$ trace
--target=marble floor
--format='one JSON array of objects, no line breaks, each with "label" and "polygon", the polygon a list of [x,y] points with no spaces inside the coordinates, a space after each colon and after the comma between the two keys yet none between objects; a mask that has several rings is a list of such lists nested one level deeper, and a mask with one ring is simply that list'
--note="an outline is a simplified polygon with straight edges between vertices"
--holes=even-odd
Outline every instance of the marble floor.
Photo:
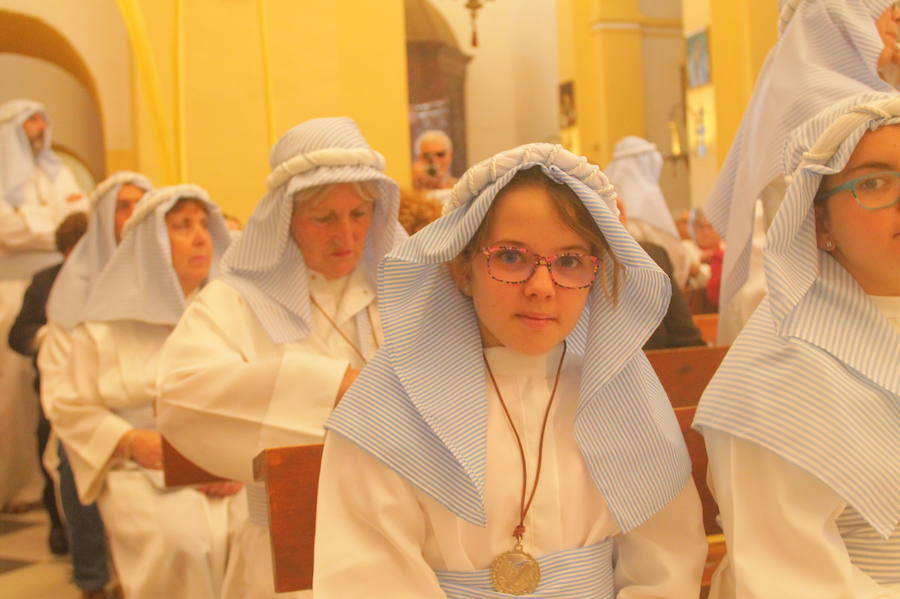
[{"label": "marble floor", "polygon": [[68,556],[57,557],[51,554],[47,545],[49,526],[46,512],[42,510],[35,510],[24,514],[0,514],[0,599],[79,599],[81,592],[70,582],[71,572],[71,564]]}]

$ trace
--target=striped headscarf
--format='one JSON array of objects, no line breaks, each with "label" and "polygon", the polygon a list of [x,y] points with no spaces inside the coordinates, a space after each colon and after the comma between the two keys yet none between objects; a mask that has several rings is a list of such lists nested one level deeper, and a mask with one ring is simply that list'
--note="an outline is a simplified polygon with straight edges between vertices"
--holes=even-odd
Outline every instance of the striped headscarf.
[{"label": "striped headscarf", "polygon": [[379,302],[386,343],[356,380],[327,423],[327,428],[357,443],[462,519],[480,525],[485,525],[486,389],[481,340],[472,301],[456,289],[445,263],[456,257],[473,236],[498,193],[521,169],[537,166],[553,180],[569,186],[584,203],[625,272],[617,307],[594,285],[579,323],[567,341],[569,350],[584,356],[575,436],[587,466],[623,532],[635,528],[669,502],[682,489],[690,475],[690,463],[679,428],[667,398],[641,348],[666,312],[671,286],[668,278],[646,255],[619,222],[613,203],[615,192],[598,167],[554,144],[525,145],[502,153],[471,168],[453,188],[445,215],[402,243],[385,258],[379,270]]},{"label": "striped headscarf", "polygon": [[886,538],[900,521],[900,337],[849,273],[826,252],[817,249],[813,200],[824,175],[841,172],[863,134],[878,127],[900,123],[900,95],[870,93],[854,97],[821,113],[794,132],[785,150],[785,172],[791,173],[787,194],[767,235],[764,263],[770,292],[735,342],[703,396],[693,425],[701,431],[707,427],[732,434],[763,446],[821,479],[862,515],[869,524]]},{"label": "striped headscarf", "polygon": [[87,300],[92,285],[112,255],[117,245],[115,237],[115,215],[118,193],[125,184],[133,185],[147,192],[153,188],[151,182],[143,175],[127,171],[120,171],[98,184],[91,196],[92,209],[89,215],[87,230],[66,260],[53,285],[47,304],[47,318],[70,331],[78,322],[79,315]]},{"label": "striped headscarf", "polygon": [[380,191],[374,202],[374,213],[360,264],[374,287],[378,262],[405,233],[397,221],[399,205],[399,189],[394,181],[383,174],[384,158],[370,147],[351,118],[314,118],[289,130],[274,146],[270,155],[271,173],[267,180],[268,191],[254,211],[245,229],[223,259],[223,279],[239,291],[275,343],[303,340],[312,332],[307,269],[300,250],[289,234],[295,193],[311,187],[342,183],[374,181]]},{"label": "striped headscarf", "polygon": [[884,44],[875,26],[876,20],[894,0],[789,0],[781,3],[780,37],[765,61],[738,131],[708,201],[707,213],[711,222],[727,243],[723,268],[720,304],[725,305],[744,284],[748,274],[756,200],[770,183],[785,175],[781,161],[784,144],[793,129],[822,110],[847,97],[868,91],[890,92],[894,89],[879,77],[876,64]]},{"label": "striped headscarf", "polygon": [[24,122],[33,114],[40,113],[47,117],[44,105],[24,98],[7,102],[0,106],[0,198],[15,209],[24,202],[24,189],[30,178],[34,168],[39,168],[53,181],[62,166],[61,159],[51,150],[51,130],[49,119],[44,134],[44,145],[35,158],[30,143],[23,129]]},{"label": "striped headscarf", "polygon": [[182,198],[192,198],[201,201],[208,210],[208,228],[212,240],[213,256],[208,279],[214,278],[217,273],[217,263],[227,248],[231,239],[220,210],[205,190],[195,185],[179,185],[156,189],[145,194],[123,228],[122,240],[92,287],[87,303],[79,315],[79,321],[100,321],[133,320],[154,324],[176,325],[186,306],[186,300],[173,265],[170,240],[165,220],[166,213]]}]

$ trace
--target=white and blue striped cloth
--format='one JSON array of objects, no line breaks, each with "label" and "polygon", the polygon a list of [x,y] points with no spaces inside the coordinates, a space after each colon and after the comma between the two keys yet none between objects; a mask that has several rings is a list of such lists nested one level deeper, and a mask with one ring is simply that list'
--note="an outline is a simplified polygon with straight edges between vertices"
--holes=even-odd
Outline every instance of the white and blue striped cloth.
[{"label": "white and blue striped cloth", "polygon": [[171,246],[164,215],[182,198],[194,198],[203,202],[208,210],[208,227],[213,247],[213,255],[209,278],[217,275],[217,263],[229,245],[231,238],[219,208],[210,198],[207,192],[198,186],[185,184],[152,190],[145,195],[125,224],[121,242],[93,285],[86,303],[78,316],[78,321],[99,321],[132,320],[155,324],[176,325],[187,303],[172,263]]},{"label": "white and blue striped cloth", "polygon": [[782,169],[781,157],[785,142],[793,129],[822,110],[845,98],[868,91],[890,92],[893,88],[879,77],[876,66],[883,44],[873,22],[894,0],[791,0],[782,4],[781,35],[761,69],[754,92],[707,204],[707,216],[727,243],[721,283],[720,305],[726,305],[747,281],[756,201],[769,184],[787,173]]},{"label": "white and blue striped cloth", "polygon": [[[590,546],[556,552],[536,558],[540,568],[540,585],[536,592],[518,596],[527,599],[614,599],[616,594],[613,564],[614,542],[611,537],[601,542]],[[435,573],[441,587],[448,599],[499,599],[511,596],[494,590],[491,569],[473,571],[436,571]]]},{"label": "white and blue striped cloth", "polygon": [[575,432],[585,463],[622,531],[631,531],[663,507],[682,489],[690,474],[690,462],[669,401],[641,349],[666,312],[671,286],[668,278],[646,255],[619,222],[612,202],[616,194],[599,168],[553,144],[531,144],[504,152],[471,168],[453,188],[446,214],[391,251],[382,263],[379,274],[379,300],[386,343],[359,376],[327,423],[327,428],[352,440],[467,522],[485,526],[486,408],[487,390],[480,335],[471,299],[462,295],[454,286],[445,264],[459,254],[479,226],[496,195],[520,169],[538,166],[554,180],[568,185],[585,204],[625,271],[617,307],[594,285],[578,325],[568,339],[569,350],[585,355]]},{"label": "white and blue striped cloth", "polygon": [[271,173],[267,181],[269,190],[254,211],[245,229],[222,260],[223,280],[239,291],[275,343],[303,340],[312,331],[307,270],[301,253],[290,235],[290,222],[294,204],[293,197],[296,192],[315,186],[366,181],[375,181],[380,191],[374,203],[374,214],[361,263],[374,287],[378,262],[405,234],[397,221],[399,190],[395,182],[383,173],[384,161],[380,154],[371,149],[351,118],[314,118],[289,130],[274,146],[270,155]]},{"label": "white and blue striped cloth", "polygon": [[92,208],[88,218],[88,228],[66,260],[55,281],[47,302],[47,318],[69,331],[78,323],[79,316],[87,300],[92,285],[112,255],[117,245],[115,237],[115,214],[118,194],[123,185],[129,184],[149,192],[153,187],[149,179],[140,174],[121,170],[98,184],[91,197]]},{"label": "white and blue striped cloth", "polygon": [[[864,132],[884,125],[900,123],[900,95],[868,93],[850,99],[810,120],[792,135],[785,152],[785,172],[792,173],[787,194],[768,233],[765,260],[769,294],[739,336],[702,397],[693,426],[699,430],[716,429],[754,442],[813,474],[840,495],[884,539],[891,537],[900,519],[900,336],[850,274],[827,253],[816,249],[814,199],[823,175],[841,172]],[[900,556],[900,547],[894,544],[895,556]]]},{"label": "white and blue striped cloth", "polygon": [[[53,181],[62,166],[62,161],[52,150],[51,128],[44,105],[35,101],[24,99],[10,100],[0,106],[0,199],[15,209],[25,201],[24,190],[31,178],[33,168],[39,168]],[[35,113],[42,113],[48,121],[44,134],[44,146],[35,158],[29,141],[23,129],[24,122]]]}]

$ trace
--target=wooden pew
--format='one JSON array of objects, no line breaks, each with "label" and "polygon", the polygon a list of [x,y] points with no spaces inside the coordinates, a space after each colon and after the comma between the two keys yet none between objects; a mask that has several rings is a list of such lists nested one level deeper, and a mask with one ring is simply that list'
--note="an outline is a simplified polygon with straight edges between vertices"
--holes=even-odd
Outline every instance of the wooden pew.
[{"label": "wooden pew", "polygon": [[719,316],[717,313],[712,313],[708,314],[693,314],[692,319],[695,325],[700,331],[702,339],[711,345],[715,345],[717,338],[717,331]]},{"label": "wooden pew", "polygon": [[709,550],[703,574],[701,598],[707,596],[712,575],[725,553],[725,545],[721,528],[716,521],[718,508],[706,483],[706,473],[708,462],[703,437],[691,428],[692,423],[700,397],[727,352],[728,347],[695,347],[666,350],[647,351],[647,355],[671,401],[692,462],[692,474],[701,499],[704,524],[709,544]]},{"label": "wooden pew", "polygon": [[181,454],[163,437],[162,442],[162,458],[165,483],[167,487],[173,487],[223,481],[224,479],[208,472],[196,465]]},{"label": "wooden pew", "polygon": [[265,482],[268,501],[268,514],[275,592],[281,592],[312,589],[313,563],[317,496],[317,491],[323,444],[265,449],[254,460],[254,478],[259,482]]}]

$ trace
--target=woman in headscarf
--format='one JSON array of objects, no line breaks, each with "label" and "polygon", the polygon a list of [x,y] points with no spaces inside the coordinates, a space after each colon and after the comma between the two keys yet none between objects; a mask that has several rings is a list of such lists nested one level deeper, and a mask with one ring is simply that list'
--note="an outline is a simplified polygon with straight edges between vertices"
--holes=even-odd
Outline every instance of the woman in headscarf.
[{"label": "woman in headscarf", "polygon": [[97,501],[107,530],[116,567],[125,595],[131,599],[169,597],[220,597],[228,559],[229,525],[235,511],[243,506],[232,496],[241,487],[233,482],[196,488],[166,489],[162,479],[161,439],[156,427],[152,404],[157,396],[156,377],[160,351],[189,300],[216,270],[215,265],[230,239],[220,211],[199,186],[183,185],[150,191],[126,223],[121,243],[96,281],[72,331],[67,373],[52,390],[52,423],[65,445],[82,502]]},{"label": "woman in headscarf", "polygon": [[635,136],[627,136],[616,143],[613,153],[613,159],[603,170],[623,202],[628,215],[627,228],[638,241],[651,243],[665,249],[673,268],[673,277],[678,287],[682,289],[686,286],[690,273],[691,259],[680,240],[674,221],[659,184],[663,161],[662,155],[653,143]]},{"label": "woman in headscarf", "polygon": [[224,277],[208,286],[190,308],[167,343],[161,360],[159,417],[162,432],[181,453],[210,472],[247,483],[250,519],[243,531],[237,551],[242,579],[229,584],[226,597],[274,597],[264,487],[253,483],[252,459],[265,448],[322,442],[326,417],[383,340],[374,283],[377,263],[404,233],[397,221],[399,189],[383,172],[384,158],[370,147],[350,118],[318,118],[295,126],[278,141],[271,153],[267,193],[223,261]]},{"label": "woman in headscarf", "polygon": [[896,31],[900,18],[900,9],[894,0],[780,0],[780,36],[761,69],[754,91],[737,134],[723,165],[707,205],[709,218],[726,243],[720,298],[719,344],[731,344],[744,322],[737,313],[750,314],[762,295],[757,292],[735,298],[748,278],[763,278],[762,272],[750,272],[755,207],[760,199],[766,226],[770,223],[784,194],[781,153],[788,136],[793,129],[820,111],[849,96],[869,91],[890,92],[900,83],[891,77],[892,65],[900,61],[900,52],[896,51]]},{"label": "woman in headscarf", "polygon": [[386,342],[330,417],[318,497],[314,587],[316,599],[355,597],[483,598],[519,595],[530,597],[697,597],[707,547],[688,454],[669,402],[641,348],[665,313],[671,283],[621,225],[614,209],[615,192],[599,169],[557,145],[533,144],[506,151],[471,168],[453,189],[448,213],[393,250],[381,265],[379,287]]},{"label": "woman in headscarf", "polygon": [[[43,414],[51,418],[53,391],[57,385],[65,385],[71,348],[70,332],[79,321],[92,287],[121,240],[123,226],[144,194],[153,188],[151,182],[138,172],[119,171],[98,184],[91,196],[91,210],[89,214],[87,231],[68,257],[53,285],[47,304],[47,324],[42,337],[38,362],[42,384],[41,405]],[[44,456],[49,468],[55,465],[54,457],[58,456],[59,487],[61,503],[70,533],[74,582],[85,593],[102,589],[108,580],[106,563],[107,555],[103,524],[95,504],[82,505],[78,498],[73,475],[62,444],[54,456],[52,450],[56,443],[50,442],[51,454]]]},{"label": "woman in headscarf", "polygon": [[791,173],[787,194],[768,233],[764,259],[769,292],[732,347],[700,402],[694,426],[703,433],[708,451],[710,486],[719,504],[728,552],[714,579],[711,597],[716,599],[789,597],[797,599],[831,597],[900,598],[900,330],[900,96],[874,93],[857,96],[818,115],[795,131],[785,149],[784,172]]}]

